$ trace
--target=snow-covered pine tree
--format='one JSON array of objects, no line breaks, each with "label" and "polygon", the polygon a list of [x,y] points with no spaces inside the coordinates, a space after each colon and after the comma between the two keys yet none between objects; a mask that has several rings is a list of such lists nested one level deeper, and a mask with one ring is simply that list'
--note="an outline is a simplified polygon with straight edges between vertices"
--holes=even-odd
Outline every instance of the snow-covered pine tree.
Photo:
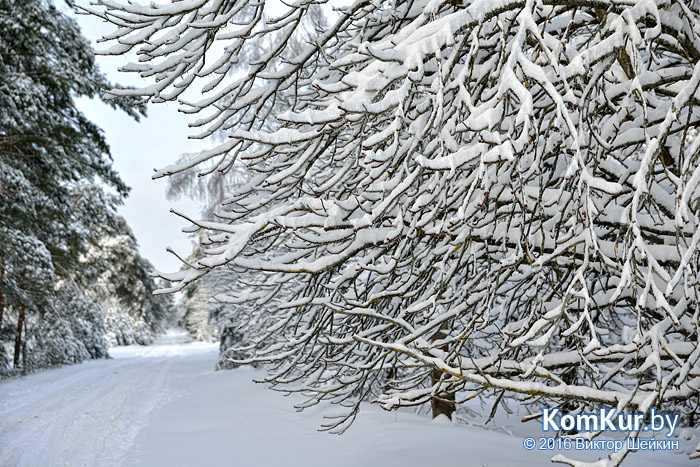
[{"label": "snow-covered pine tree", "polygon": [[[191,0],[149,6],[113,0],[97,0],[103,9],[93,12],[118,26],[107,54],[135,52],[140,62],[123,68],[154,81],[141,90],[114,90],[112,96],[148,96],[154,103],[179,99],[184,112],[200,116],[192,124],[203,138],[224,130],[229,138],[215,148],[156,172],[156,178],[204,165],[203,175],[224,173],[238,162],[257,175],[224,202],[217,221],[193,221],[194,228],[211,232],[205,255],[188,270],[164,275],[178,289],[216,269],[233,264],[294,297],[277,303],[279,341],[259,354],[280,363],[270,380],[274,383],[309,395],[309,404],[324,398],[350,407],[348,416],[331,423],[338,430],[347,425],[375,380],[391,365],[412,369],[413,376],[389,385],[376,397],[385,408],[450,400],[462,391],[495,390],[533,404],[566,404],[570,411],[603,406],[642,413],[695,398],[700,387],[698,308],[700,139],[697,132],[700,116],[700,14],[697,2],[682,0],[465,0],[357,1],[336,5],[328,27],[310,32],[306,18],[313,5],[302,0],[274,13],[266,2]],[[275,33],[275,42],[266,52],[229,74],[261,36]],[[311,35],[305,50],[284,59],[288,39],[301,31]],[[630,453],[624,448],[603,462],[615,466]],[[279,100],[291,103],[286,112],[272,112]],[[202,98],[182,93],[201,84]],[[557,462],[575,463],[559,455]]]},{"label": "snow-covered pine tree", "polygon": [[55,287],[55,291],[52,295],[45,294],[51,301],[38,307],[40,314],[32,313],[28,318],[27,333],[22,366],[22,370],[32,370],[60,365],[78,363],[89,358],[106,358],[108,354],[106,342],[103,337],[104,331],[102,309],[71,280],[60,279]]},{"label": "snow-covered pine tree", "polygon": [[[84,292],[94,286],[82,254],[104,241],[105,228],[114,229],[120,226],[114,211],[128,190],[112,167],[108,147],[101,131],[75,107],[75,96],[97,96],[100,89],[113,87],[97,69],[90,44],[81,35],[77,23],[49,0],[0,0],[0,375],[7,372],[11,362],[16,369],[32,369],[106,356],[103,310]],[[144,271],[148,266],[140,259],[132,241],[128,248],[134,262],[127,275],[116,277],[115,284],[129,280],[143,283],[141,302],[156,303],[149,295],[155,285]],[[110,102],[136,118],[143,109],[133,99],[121,99]]]},{"label": "snow-covered pine tree", "polygon": [[157,286],[150,274],[154,269],[151,263],[139,255],[137,242],[125,219],[116,215],[114,226],[106,226],[98,231],[96,242],[88,247],[81,260],[84,269],[80,279],[80,283],[89,296],[99,305],[104,314],[104,334],[108,344],[112,346],[136,344],[148,345],[171,324],[175,314],[170,296],[152,295]]}]

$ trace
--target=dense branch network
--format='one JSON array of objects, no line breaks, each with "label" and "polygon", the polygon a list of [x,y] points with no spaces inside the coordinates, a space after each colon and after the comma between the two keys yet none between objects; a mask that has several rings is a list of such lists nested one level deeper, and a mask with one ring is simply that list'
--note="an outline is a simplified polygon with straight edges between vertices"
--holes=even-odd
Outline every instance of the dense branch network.
[{"label": "dense branch network", "polygon": [[[370,394],[386,408],[421,404],[437,397],[488,388],[518,394],[524,402],[565,399],[573,411],[597,404],[644,412],[653,407],[696,400],[700,389],[698,279],[700,148],[700,16],[697,3],[678,0],[590,0],[359,1],[336,6],[323,29],[308,19],[319,2],[295,2],[272,18],[265,2],[195,0],[148,6],[99,0],[93,12],[118,26],[107,54],[137,53],[140,62],[123,67],[155,81],[140,90],[113,90],[114,95],[146,95],[156,102],[180,99],[184,113],[198,114],[199,138],[225,133],[224,142],[181,163],[156,171],[155,179],[200,166],[205,174],[225,174],[235,163],[244,165],[252,177],[223,203],[215,221],[193,221],[194,228],[211,231],[205,256],[181,273],[161,274],[179,289],[217,267],[240,268],[247,293],[228,293],[217,298],[261,310],[255,326],[265,322],[255,358],[278,363],[269,381],[284,390],[305,392],[311,405],[325,398],[352,408],[330,426],[341,430],[355,415],[358,402]],[[275,38],[254,60],[246,60],[264,37]],[[290,55],[287,44],[302,36],[307,47]],[[186,89],[203,90],[200,100],[186,100]],[[622,449],[608,460],[613,466],[629,453]]]}]

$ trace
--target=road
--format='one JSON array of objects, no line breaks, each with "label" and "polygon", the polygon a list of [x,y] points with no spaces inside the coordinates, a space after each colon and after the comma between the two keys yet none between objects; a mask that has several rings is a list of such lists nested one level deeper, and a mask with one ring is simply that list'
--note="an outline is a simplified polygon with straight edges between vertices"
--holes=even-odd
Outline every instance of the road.
[{"label": "road", "polygon": [[[217,345],[187,342],[183,333],[171,332],[149,347],[132,346],[110,350],[113,359],[88,362],[0,382],[0,467],[102,466],[111,467],[287,466],[478,467],[549,466],[553,451],[526,451],[523,447],[523,436],[543,436],[536,425],[505,421],[498,430],[436,422],[409,412],[385,412],[374,406],[366,405],[350,430],[341,436],[318,432],[324,415],[338,408],[320,405],[298,414],[293,407],[296,397],[285,397],[251,381],[263,374],[250,368],[215,372]],[[623,465],[631,467],[682,466],[696,465],[686,455],[664,452],[632,455]],[[605,453],[569,453],[571,458],[593,460]]]},{"label": "road", "polygon": [[[210,344],[195,344],[192,348],[182,347],[183,335],[175,333],[159,340],[150,351],[150,358],[138,358],[135,352],[116,352],[115,359],[95,361],[43,372],[3,383],[0,390],[0,466],[24,465],[29,466],[70,465],[123,465],[136,437],[148,421],[152,412],[173,397],[172,380],[177,373],[173,368],[173,364],[210,363],[217,347]],[[186,351],[189,358],[177,361],[178,349]]]}]

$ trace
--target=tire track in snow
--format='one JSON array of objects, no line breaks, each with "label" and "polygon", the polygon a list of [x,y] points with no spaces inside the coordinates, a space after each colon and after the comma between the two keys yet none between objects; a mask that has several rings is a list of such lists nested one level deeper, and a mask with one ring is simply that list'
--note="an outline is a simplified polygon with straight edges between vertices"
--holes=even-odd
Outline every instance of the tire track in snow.
[{"label": "tire track in snow", "polygon": [[38,383],[27,389],[22,383],[28,376],[3,382],[0,388],[0,420],[17,411],[32,405],[43,399],[51,396],[65,388],[75,385],[85,379],[94,378],[95,366],[101,370],[103,365],[110,365],[103,371],[114,371],[130,363],[124,360],[101,360],[97,361],[88,361],[81,364],[43,371],[28,377],[46,379],[55,374],[57,378]]},{"label": "tire track in snow", "polygon": [[148,420],[150,413],[163,399],[173,358],[111,360],[93,363],[82,371],[49,384],[39,384],[26,391],[17,391],[6,396],[0,385],[0,411],[2,415],[0,427],[0,465],[17,466],[49,465],[54,466],[78,466],[121,465],[140,430]]}]

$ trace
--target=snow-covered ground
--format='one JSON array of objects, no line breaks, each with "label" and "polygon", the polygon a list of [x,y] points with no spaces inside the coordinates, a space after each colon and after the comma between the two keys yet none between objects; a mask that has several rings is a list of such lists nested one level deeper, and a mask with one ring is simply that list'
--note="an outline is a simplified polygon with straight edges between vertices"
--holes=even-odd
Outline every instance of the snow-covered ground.
[{"label": "snow-covered ground", "polygon": [[[0,383],[0,466],[143,466],[147,467],[212,466],[441,466],[547,466],[555,451],[526,451],[523,447],[523,433],[535,437],[542,436],[537,423],[514,430],[516,436],[477,427],[437,423],[410,413],[388,413],[374,406],[366,405],[354,425],[342,436],[317,432],[325,409],[319,406],[297,414],[291,400],[250,381],[259,373],[252,369],[214,372],[217,347],[211,344],[187,343],[184,335],[172,331],[149,347],[130,346],[111,350],[112,360],[92,361]],[[633,467],[679,466],[698,465],[685,455],[657,452],[632,455],[624,464]],[[604,453],[599,451],[587,456],[591,461]],[[569,452],[570,456],[581,459],[580,453]]]}]

